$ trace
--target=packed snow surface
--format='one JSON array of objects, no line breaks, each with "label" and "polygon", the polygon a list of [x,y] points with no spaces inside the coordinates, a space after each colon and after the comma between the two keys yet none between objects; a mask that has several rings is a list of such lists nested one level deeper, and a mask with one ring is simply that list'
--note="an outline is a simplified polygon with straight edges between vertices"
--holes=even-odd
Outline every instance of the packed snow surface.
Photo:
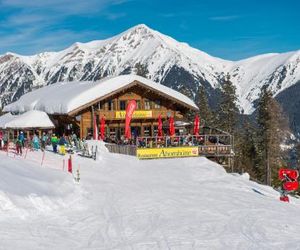
[{"label": "packed snow surface", "polygon": [[300,244],[299,232],[300,224],[299,201],[294,199],[288,204],[279,201],[277,192],[271,188],[249,181],[249,176],[227,174],[222,167],[204,158],[195,158],[140,161],[134,157],[111,154],[101,148],[97,161],[73,155],[73,166],[75,170],[80,168],[81,179],[78,185],[73,180],[73,176],[62,169],[65,157],[46,152],[43,167],[40,162],[42,152],[27,152],[26,158],[0,152],[0,249],[57,249],[135,249],[139,250],[144,249],[297,249]]},{"label": "packed snow surface", "polygon": [[44,111],[50,114],[66,114],[88,103],[105,96],[119,89],[127,86],[133,82],[137,81],[149,88],[151,88],[158,91],[198,109],[195,103],[187,97],[179,92],[140,76],[134,75],[122,75],[115,77],[109,77],[96,82],[67,82],[69,83],[62,82],[47,86],[26,94],[21,97],[18,101],[8,105],[4,109],[5,112],[22,112],[32,110],[39,110]]}]

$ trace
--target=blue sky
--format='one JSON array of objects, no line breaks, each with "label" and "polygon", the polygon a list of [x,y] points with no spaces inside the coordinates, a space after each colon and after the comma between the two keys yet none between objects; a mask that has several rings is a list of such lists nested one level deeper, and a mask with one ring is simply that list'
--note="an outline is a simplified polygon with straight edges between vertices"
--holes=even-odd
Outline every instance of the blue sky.
[{"label": "blue sky", "polygon": [[56,51],[65,48],[78,41],[83,42],[108,38],[138,24],[143,23],[154,29],[171,36],[177,40],[187,43],[214,56],[234,60],[240,59],[259,54],[273,52],[284,52],[300,49],[300,0],[294,0],[187,0],[183,1],[177,0],[87,0],[83,1],[75,0],[0,0],[0,55],[9,51],[29,55],[44,51]]}]

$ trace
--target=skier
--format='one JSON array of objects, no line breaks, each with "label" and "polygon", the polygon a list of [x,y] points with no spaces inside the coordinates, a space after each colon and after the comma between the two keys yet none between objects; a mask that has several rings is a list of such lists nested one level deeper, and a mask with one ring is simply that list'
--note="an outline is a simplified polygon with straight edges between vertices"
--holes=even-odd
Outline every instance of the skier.
[{"label": "skier", "polygon": [[7,133],[4,133],[3,138],[3,146],[5,150],[8,150],[8,137]]},{"label": "skier", "polygon": [[21,140],[17,139],[15,145],[16,143],[16,154],[19,155],[19,154],[22,155],[22,144]]},{"label": "skier", "polygon": [[67,142],[65,138],[64,133],[60,138],[58,143],[60,147],[60,154],[65,155],[65,144],[67,144]]},{"label": "skier", "polygon": [[39,143],[39,139],[37,135],[35,133],[32,140],[34,150],[36,150],[37,151],[40,147]]},{"label": "skier", "polygon": [[21,131],[18,137],[18,139],[21,143],[21,144],[24,149],[25,144],[24,146],[24,141],[25,139],[23,131]]},{"label": "skier", "polygon": [[46,146],[46,144],[48,140],[48,136],[44,131],[42,136],[41,143],[41,150],[44,151]]},{"label": "skier", "polygon": [[75,147],[78,148],[78,144],[77,135],[73,132],[71,137],[73,142],[74,142]]},{"label": "skier", "polygon": [[54,132],[51,138],[51,141],[53,149],[53,152],[56,153],[57,153],[57,149],[58,139],[56,135],[55,134]]}]

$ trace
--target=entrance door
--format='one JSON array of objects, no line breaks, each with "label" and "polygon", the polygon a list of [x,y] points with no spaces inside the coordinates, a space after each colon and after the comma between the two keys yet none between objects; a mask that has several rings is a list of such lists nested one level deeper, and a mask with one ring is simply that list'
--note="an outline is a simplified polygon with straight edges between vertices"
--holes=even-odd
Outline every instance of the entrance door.
[{"label": "entrance door", "polygon": [[133,138],[135,138],[141,135],[141,128],[138,126],[131,126],[131,134]]}]

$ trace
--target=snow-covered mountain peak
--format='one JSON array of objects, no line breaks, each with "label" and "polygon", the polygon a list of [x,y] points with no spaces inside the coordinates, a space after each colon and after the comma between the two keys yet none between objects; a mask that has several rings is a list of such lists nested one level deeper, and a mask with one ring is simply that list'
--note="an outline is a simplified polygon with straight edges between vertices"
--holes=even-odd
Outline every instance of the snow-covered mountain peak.
[{"label": "snow-covered mountain peak", "polygon": [[229,73],[233,82],[236,86],[239,97],[240,105],[246,113],[251,113],[253,109],[253,103],[257,98],[262,87],[266,85],[276,94],[280,93],[300,80],[300,51],[289,52],[280,54],[276,53],[265,54],[234,62],[214,57],[200,50],[193,48],[186,43],[177,41],[171,37],[153,29],[144,24],[139,24],[119,34],[107,39],[91,41],[86,43],[78,42],[63,50],[55,52],[45,52],[30,56],[24,56],[10,53],[0,56],[0,95],[2,104],[16,100],[22,94],[32,90],[32,86],[38,86],[50,84],[60,81],[95,81],[107,76],[134,73],[138,63],[147,68],[148,73],[147,77],[175,89],[186,86],[195,97],[201,84],[207,89],[211,104],[218,95],[216,90],[221,86],[224,75]]}]

